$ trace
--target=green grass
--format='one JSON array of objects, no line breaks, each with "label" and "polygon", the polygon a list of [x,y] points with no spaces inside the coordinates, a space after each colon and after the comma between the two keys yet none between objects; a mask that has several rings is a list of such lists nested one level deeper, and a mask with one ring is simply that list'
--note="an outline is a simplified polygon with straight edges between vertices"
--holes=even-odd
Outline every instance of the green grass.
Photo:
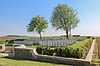
[{"label": "green grass", "polygon": [[7,42],[9,41],[4,40],[0,40],[0,44],[5,44],[7,46],[12,46],[12,43]]},{"label": "green grass", "polygon": [[35,45],[31,46],[25,46],[28,48],[32,48],[36,49],[39,45]]},{"label": "green grass", "polygon": [[0,40],[0,44],[7,44],[9,43],[3,40]]},{"label": "green grass", "polygon": [[29,38],[25,38],[25,40],[39,40],[41,38],[37,37],[27,37]]},{"label": "green grass", "polygon": [[44,62],[33,61],[27,60],[19,60],[7,58],[3,56],[0,56],[0,66],[68,66],[70,65],[57,64],[48,63]]},{"label": "green grass", "polygon": [[89,39],[87,39],[82,41],[78,41],[74,44],[67,47],[70,47],[77,48],[81,47],[89,42]]}]

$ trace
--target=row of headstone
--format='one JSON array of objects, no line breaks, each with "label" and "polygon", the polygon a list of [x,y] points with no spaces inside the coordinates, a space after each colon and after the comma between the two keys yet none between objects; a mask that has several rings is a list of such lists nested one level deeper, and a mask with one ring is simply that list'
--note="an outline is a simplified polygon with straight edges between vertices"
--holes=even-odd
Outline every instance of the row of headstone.
[{"label": "row of headstone", "polygon": [[41,46],[67,46],[75,43],[77,41],[75,40],[41,40],[39,44]]},{"label": "row of headstone", "polygon": [[47,38],[43,38],[42,41],[41,39],[39,45],[42,46],[67,46],[73,44],[77,41],[82,41],[86,39],[88,37],[71,37],[68,39],[65,37],[45,37]]},{"label": "row of headstone", "polygon": [[34,44],[39,44],[39,41],[41,40],[26,40],[22,41],[14,41],[14,44],[23,44],[27,46],[30,46]]},{"label": "row of headstone", "polygon": [[[62,37],[57,36],[53,37],[44,37],[41,39],[47,40],[48,39],[49,40],[60,39],[64,40],[62,39],[68,39],[66,37]],[[88,37],[82,36],[80,37],[69,37],[69,39],[70,39],[83,40],[87,38]]]}]

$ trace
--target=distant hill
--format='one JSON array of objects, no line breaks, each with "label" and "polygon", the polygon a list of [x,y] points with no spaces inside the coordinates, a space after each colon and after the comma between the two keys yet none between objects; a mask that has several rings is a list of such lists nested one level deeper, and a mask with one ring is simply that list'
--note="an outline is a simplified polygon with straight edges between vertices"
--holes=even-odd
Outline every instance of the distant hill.
[{"label": "distant hill", "polygon": [[30,36],[26,36],[14,35],[8,35],[4,37],[28,37]]}]

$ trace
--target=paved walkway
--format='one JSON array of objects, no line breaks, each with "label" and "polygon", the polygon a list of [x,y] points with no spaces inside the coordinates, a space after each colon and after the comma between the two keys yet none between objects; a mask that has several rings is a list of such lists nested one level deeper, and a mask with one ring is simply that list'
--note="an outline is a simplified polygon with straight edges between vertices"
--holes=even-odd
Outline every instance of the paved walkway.
[{"label": "paved walkway", "polygon": [[87,56],[85,60],[90,61],[91,63],[93,53],[94,47],[94,45],[96,40],[94,39],[90,49]]},{"label": "paved walkway", "polygon": [[13,57],[13,53],[0,53],[0,56],[4,56]]}]

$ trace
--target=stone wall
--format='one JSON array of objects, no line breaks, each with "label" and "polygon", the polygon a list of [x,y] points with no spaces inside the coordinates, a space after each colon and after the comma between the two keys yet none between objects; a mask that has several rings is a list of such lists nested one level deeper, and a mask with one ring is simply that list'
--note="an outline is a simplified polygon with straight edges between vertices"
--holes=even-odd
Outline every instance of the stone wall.
[{"label": "stone wall", "polygon": [[37,54],[36,50],[31,48],[14,48],[15,53],[15,57],[21,59],[27,59],[34,60],[35,59],[39,61],[43,61],[48,62],[57,63],[68,64],[72,65],[85,66],[89,66],[90,65],[90,61],[84,60],[86,59],[82,59],[68,58],[61,57],[53,56],[43,55]]},{"label": "stone wall", "polygon": [[29,48],[14,48],[14,51],[15,55],[14,53],[15,57],[22,59],[32,59],[30,60],[34,59],[33,53],[33,49]]},{"label": "stone wall", "polygon": [[38,60],[41,61],[49,62],[53,63],[57,63],[66,64],[80,66],[89,66],[90,65],[90,61],[89,61],[82,59],[69,58],[61,57],[53,56],[41,55],[38,54],[37,57]]},{"label": "stone wall", "polygon": [[0,44],[0,52],[4,52],[5,50],[5,44]]}]

